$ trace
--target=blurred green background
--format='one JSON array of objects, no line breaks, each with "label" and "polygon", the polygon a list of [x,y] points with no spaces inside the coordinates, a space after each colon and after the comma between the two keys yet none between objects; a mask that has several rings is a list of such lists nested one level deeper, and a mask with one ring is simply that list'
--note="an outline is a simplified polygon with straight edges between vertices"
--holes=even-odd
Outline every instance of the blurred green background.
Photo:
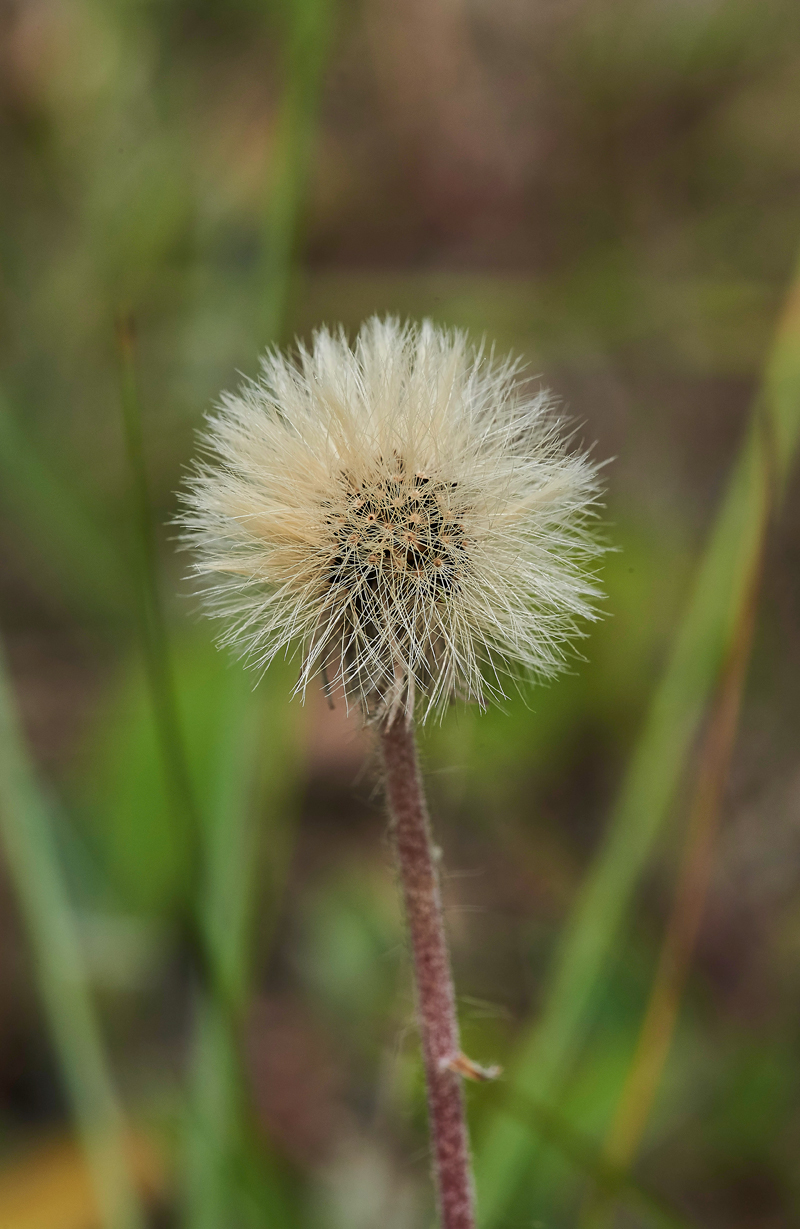
[{"label": "blurred green background", "polygon": [[[590,633],[570,673],[483,716],[461,707],[422,736],[467,1053],[506,1068],[498,1084],[468,1088],[482,1229],[618,1225],[778,1229],[800,1223],[800,759],[800,494],[789,478],[800,417],[800,290],[790,292],[800,234],[800,10],[794,0],[341,0],[3,0],[0,12],[0,608],[6,681],[0,675],[0,1225],[5,1229],[427,1229],[433,1222],[424,1106],[409,970],[372,748],[355,721],[317,696],[289,702],[298,663],[276,662],[259,685],[213,646],[169,525],[196,431],[218,392],[255,373],[262,348],[382,311],[464,327],[524,356],[607,466],[606,619]],[[613,1144],[639,1044],[655,1073],[625,1151]],[[642,1021],[655,983],[668,1006],[641,1042]],[[662,955],[667,934],[678,935],[675,968]]]}]

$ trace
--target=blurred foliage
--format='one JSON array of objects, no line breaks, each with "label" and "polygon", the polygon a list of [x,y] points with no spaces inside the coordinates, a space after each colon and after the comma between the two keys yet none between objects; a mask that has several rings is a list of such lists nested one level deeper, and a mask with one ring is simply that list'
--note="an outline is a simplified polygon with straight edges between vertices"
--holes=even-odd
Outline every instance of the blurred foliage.
[{"label": "blurred foliage", "polygon": [[[675,796],[694,735],[709,704],[717,680],[739,632],[757,598],[767,528],[773,506],[784,493],[800,432],[800,335],[795,304],[798,282],[792,283],[749,431],[735,467],[665,673],[651,704],[601,850],[575,904],[556,965],[549,1000],[520,1059],[517,1081],[528,1092],[551,1099],[556,1094],[582,1026],[587,1003],[618,938],[627,907]],[[487,1147],[485,1198],[487,1223],[497,1216],[519,1178],[531,1141],[498,1124]]]},{"label": "blurred foliage", "polygon": [[[7,857],[25,936],[0,898],[0,964],[8,989],[0,1016],[0,1217],[16,1229],[99,1225],[84,1171],[67,1145],[46,1142],[67,1115],[57,1092],[37,1101],[42,1027],[29,988],[38,983],[73,1111],[84,1113],[74,1055],[86,1054],[113,1120],[122,1101],[137,1131],[127,1165],[157,1222],[209,1229],[256,1225],[412,1229],[430,1224],[424,1104],[403,931],[369,749],[342,713],[289,701],[297,663],[277,662],[259,683],[211,645],[167,525],[201,415],[221,389],[256,371],[261,347],[339,320],[351,331],[372,311],[432,317],[521,352],[609,465],[605,620],[591,628],[569,673],[547,687],[523,687],[486,715],[459,707],[423,737],[468,1053],[508,1066],[498,1086],[467,1090],[481,1170],[502,1153],[486,1225],[574,1225],[587,1189],[606,1181],[623,1225],[784,1226],[799,1216],[796,1016],[800,1007],[797,910],[798,508],[791,486],[765,558],[763,610],[706,914],[690,985],[640,1158],[630,1176],[603,1170],[602,1143],[635,1045],[669,906],[697,729],[734,603],[729,581],[759,523],[746,497],[723,565],[693,600],[695,577],[770,345],[798,239],[800,11],[792,0],[578,0],[572,5],[332,3],[11,1],[0,9],[0,608],[27,743],[6,740],[0,789],[4,822],[34,844],[31,862]],[[197,816],[191,825],[176,810],[136,621],[136,551],[113,328],[120,311],[136,319],[141,438],[157,547],[151,566]],[[710,642],[673,678],[671,735],[641,741],[655,689],[674,658],[676,629],[713,625]],[[628,801],[628,834],[607,819],[637,745],[669,786],[655,810],[645,788]],[[574,1012],[558,1013],[546,990],[576,928],[602,957],[572,975]],[[796,416],[797,342],[766,390]],[[529,1041],[544,1020],[564,1064],[554,1083]],[[579,905],[603,873],[611,887],[595,914]],[[791,439],[778,434],[780,466],[788,470]]]},{"label": "blurred foliage", "polygon": [[145,1222],[125,1153],[125,1120],[116,1093],[99,1026],[88,989],[86,966],[74,912],[60,871],[55,822],[50,803],[40,789],[20,731],[4,660],[0,658],[0,817],[3,850],[25,922],[37,977],[61,1069],[104,1222],[125,1229],[142,1229]]}]

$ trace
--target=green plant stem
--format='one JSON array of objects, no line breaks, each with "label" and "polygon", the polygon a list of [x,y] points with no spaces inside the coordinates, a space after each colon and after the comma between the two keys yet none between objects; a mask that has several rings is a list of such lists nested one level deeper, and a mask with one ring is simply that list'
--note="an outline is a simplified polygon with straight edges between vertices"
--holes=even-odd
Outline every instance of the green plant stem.
[{"label": "green plant stem", "polygon": [[[523,1038],[508,1078],[523,1094],[548,1103],[556,1101],[583,1039],[592,1000],[619,937],[637,885],[668,814],[691,747],[749,591],[750,578],[761,548],[763,507],[783,496],[800,433],[800,276],[793,283],[781,318],[748,434],[737,461],[666,670],[653,699],[604,840],[573,909],[557,952],[545,1003],[535,1027]],[[478,1153],[477,1179],[485,1229],[498,1225],[530,1165],[537,1146],[534,1136],[499,1110],[488,1121]]]},{"label": "green plant stem", "polygon": [[0,650],[0,827],[9,871],[21,909],[34,959],[35,973],[75,1120],[84,1146],[103,1224],[109,1229],[144,1229],[145,1218],[126,1159],[124,1114],[117,1097],[98,1022],[91,1000],[76,922],[59,864],[52,812],[39,787],[21,735],[5,664]]}]

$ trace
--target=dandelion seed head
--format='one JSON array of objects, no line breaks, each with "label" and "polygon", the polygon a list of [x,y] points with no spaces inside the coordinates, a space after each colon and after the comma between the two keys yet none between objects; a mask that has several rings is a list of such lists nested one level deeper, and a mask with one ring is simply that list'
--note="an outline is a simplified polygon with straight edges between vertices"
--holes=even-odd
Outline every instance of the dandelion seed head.
[{"label": "dandelion seed head", "polygon": [[590,564],[602,550],[592,532],[599,489],[597,467],[585,453],[569,450],[549,392],[529,393],[514,360],[499,361],[456,331],[375,318],[364,324],[352,349],[343,332],[317,331],[310,348],[300,346],[294,361],[274,350],[263,359],[261,377],[222,399],[203,436],[203,455],[187,484],[181,521],[210,610],[224,619],[223,638],[262,670],[277,653],[300,646],[303,658],[296,690],[303,694],[316,674],[362,709],[368,721],[442,711],[454,696],[481,703],[504,694],[504,678],[517,672],[548,677],[564,666],[567,646],[595,614],[596,589]]}]

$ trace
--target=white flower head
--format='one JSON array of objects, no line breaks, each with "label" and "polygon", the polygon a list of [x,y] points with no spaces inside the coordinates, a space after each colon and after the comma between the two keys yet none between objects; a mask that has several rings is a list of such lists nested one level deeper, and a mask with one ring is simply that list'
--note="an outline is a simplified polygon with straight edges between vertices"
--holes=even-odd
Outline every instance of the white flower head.
[{"label": "white flower head", "polygon": [[262,670],[278,652],[303,646],[298,693],[319,673],[326,687],[359,704],[369,721],[441,711],[455,695],[479,701],[503,694],[502,676],[519,671],[547,677],[564,665],[566,645],[592,615],[597,591],[587,567],[601,550],[591,533],[598,492],[597,467],[584,453],[568,451],[548,392],[527,393],[517,361],[498,362],[459,332],[374,318],[363,325],[352,349],[343,332],[317,331],[310,350],[300,345],[295,362],[274,351],[263,358],[262,377],[223,397],[203,439],[206,459],[197,465],[184,500],[183,524],[211,607],[228,621],[223,643],[233,644]]}]

